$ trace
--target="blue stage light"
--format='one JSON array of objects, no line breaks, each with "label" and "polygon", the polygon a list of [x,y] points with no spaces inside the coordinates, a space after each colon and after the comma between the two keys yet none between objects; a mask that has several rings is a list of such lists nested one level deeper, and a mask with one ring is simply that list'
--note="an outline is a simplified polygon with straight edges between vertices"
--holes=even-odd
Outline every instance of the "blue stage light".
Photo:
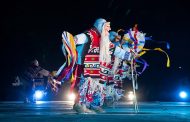
[{"label": "blue stage light", "polygon": [[179,96],[183,99],[187,98],[188,95],[187,94],[185,91],[181,91],[179,94]]},{"label": "blue stage light", "polygon": [[37,90],[36,92],[35,90],[34,96],[36,100],[38,100],[42,98],[44,94],[43,91]]}]

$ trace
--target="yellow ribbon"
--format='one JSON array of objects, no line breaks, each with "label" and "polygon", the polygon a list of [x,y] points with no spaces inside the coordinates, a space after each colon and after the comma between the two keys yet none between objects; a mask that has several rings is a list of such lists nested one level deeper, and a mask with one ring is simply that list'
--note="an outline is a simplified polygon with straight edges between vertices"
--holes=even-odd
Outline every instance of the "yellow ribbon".
[{"label": "yellow ribbon", "polygon": [[165,51],[160,48],[157,48],[153,49],[164,53],[167,57],[167,67],[170,67],[170,60],[168,55]]},{"label": "yellow ribbon", "polygon": [[141,56],[146,53],[146,51],[154,50],[157,51],[163,52],[167,57],[167,65],[165,66],[170,67],[170,59],[168,55],[165,51],[160,48],[156,48],[152,49],[143,48],[143,50],[139,55]]}]

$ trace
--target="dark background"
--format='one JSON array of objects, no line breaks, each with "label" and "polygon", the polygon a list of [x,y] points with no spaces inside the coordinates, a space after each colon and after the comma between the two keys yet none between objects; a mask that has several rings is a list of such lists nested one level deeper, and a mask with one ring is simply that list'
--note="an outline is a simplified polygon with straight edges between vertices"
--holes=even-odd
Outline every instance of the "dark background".
[{"label": "dark background", "polygon": [[[150,65],[146,71],[139,77],[139,88],[138,92],[140,100],[157,101],[179,101],[177,94],[180,90],[185,89],[188,91],[190,88],[190,63],[189,46],[190,42],[189,37],[190,18],[189,16],[188,1],[182,0],[72,0],[57,2],[59,1],[25,1],[9,1],[1,3],[0,12],[1,10],[0,23],[0,68],[1,72],[0,85],[0,100],[17,100],[19,97],[19,89],[11,86],[15,76],[24,69],[24,68],[33,58],[37,58],[39,61],[41,66],[50,71],[57,70],[64,62],[64,57],[61,50],[61,35],[64,29],[70,32],[74,35],[82,32],[91,27],[96,19],[101,17],[106,19],[111,22],[111,28],[115,31],[120,28],[127,29],[132,28],[134,24],[138,24],[139,29],[155,40],[160,41],[166,41],[170,43],[170,50],[167,50],[165,43],[146,42],[145,47],[149,48],[160,47],[166,50],[170,57],[171,61],[171,67],[166,69],[166,56],[159,52],[152,51],[144,55],[143,57]],[[58,95],[51,97],[56,97],[61,100],[60,96],[65,94],[64,90],[61,90]],[[131,82],[125,82],[125,87],[131,87]]]}]

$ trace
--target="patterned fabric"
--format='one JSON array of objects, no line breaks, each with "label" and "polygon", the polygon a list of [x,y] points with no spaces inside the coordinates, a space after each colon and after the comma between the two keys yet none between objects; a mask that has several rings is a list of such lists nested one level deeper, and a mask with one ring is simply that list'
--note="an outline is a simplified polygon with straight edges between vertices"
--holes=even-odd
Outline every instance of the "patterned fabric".
[{"label": "patterned fabric", "polygon": [[90,30],[86,32],[86,35],[89,37],[90,41],[90,47],[87,52],[85,56],[84,63],[84,77],[88,77],[97,78],[99,77],[99,64],[100,66],[99,59],[99,52],[100,40],[100,36],[98,32],[93,28],[91,29]]},{"label": "patterned fabric", "polygon": [[[103,105],[104,98],[106,94],[105,91],[106,82],[113,81],[113,79],[114,75],[111,75],[110,71],[111,71],[112,66],[111,64],[107,64],[104,62],[100,62],[99,60],[99,56],[100,38],[99,33],[97,33],[96,29],[93,29],[93,28],[86,32],[87,37],[88,36],[90,43],[90,45],[88,50],[84,56],[84,77],[80,82],[80,86],[79,90],[80,96],[80,103],[84,103],[88,106],[99,106]],[[115,50],[115,45],[112,43],[110,43],[110,55],[114,55],[113,53]]]}]

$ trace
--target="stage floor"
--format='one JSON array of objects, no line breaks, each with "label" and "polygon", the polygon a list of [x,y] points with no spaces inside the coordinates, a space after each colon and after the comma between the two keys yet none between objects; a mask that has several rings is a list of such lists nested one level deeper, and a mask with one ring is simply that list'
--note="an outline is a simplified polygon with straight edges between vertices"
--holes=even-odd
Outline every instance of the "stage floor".
[{"label": "stage floor", "polygon": [[73,112],[72,107],[73,103],[69,101],[44,101],[38,102],[35,104],[24,104],[23,102],[17,101],[13,101],[15,102],[0,102],[0,122],[23,122],[21,121],[30,122],[106,122],[143,122],[190,122],[190,103],[188,102],[140,102],[139,105],[139,112],[135,113],[133,105],[129,103],[125,102],[121,102],[117,103],[114,107],[107,107],[103,110],[107,111],[105,113],[89,114],[77,114],[74,110]]}]

